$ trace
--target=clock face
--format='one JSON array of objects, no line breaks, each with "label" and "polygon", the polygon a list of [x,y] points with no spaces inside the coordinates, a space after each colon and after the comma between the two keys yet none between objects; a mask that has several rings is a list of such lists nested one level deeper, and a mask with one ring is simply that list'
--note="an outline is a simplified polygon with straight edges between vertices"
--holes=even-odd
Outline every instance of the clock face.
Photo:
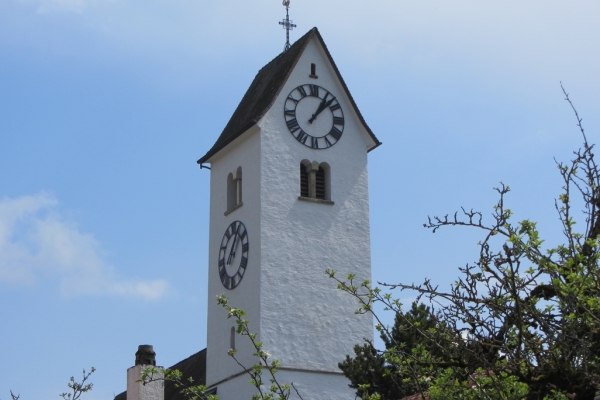
[{"label": "clock face", "polygon": [[221,242],[219,252],[218,268],[221,281],[224,287],[230,290],[236,288],[241,281],[245,273],[248,261],[248,254],[249,248],[247,231],[244,225],[241,221],[233,221],[226,230]]},{"label": "clock face", "polygon": [[284,109],[284,115],[287,126],[291,134],[302,144],[313,149],[325,149],[331,147],[341,139],[344,127],[344,116],[341,106],[333,94],[318,85],[307,84],[299,86],[291,91],[285,102]]}]

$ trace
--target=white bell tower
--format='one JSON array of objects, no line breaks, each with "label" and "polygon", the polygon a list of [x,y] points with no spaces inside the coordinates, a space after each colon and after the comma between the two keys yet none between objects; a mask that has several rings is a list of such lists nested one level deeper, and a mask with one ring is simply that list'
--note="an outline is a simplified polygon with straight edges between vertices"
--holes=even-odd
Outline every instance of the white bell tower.
[{"label": "white bell tower", "polygon": [[353,346],[373,337],[372,316],[353,314],[358,307],[354,299],[337,289],[335,284],[325,273],[326,268],[335,269],[340,274],[355,273],[358,280],[371,278],[371,269],[367,153],[380,144],[363,119],[317,29],[313,29],[260,70],[216,143],[198,162],[211,167],[207,360],[207,386],[216,387],[220,400],[248,399],[256,392],[244,371],[226,352],[234,346],[237,350],[237,357],[244,366],[251,366],[256,362],[248,338],[234,334],[235,323],[216,302],[217,295],[225,293],[231,306],[245,309],[251,331],[255,332],[265,348],[282,365],[276,377],[283,383],[293,383],[305,400],[354,399],[354,391],[337,366],[353,350]]}]

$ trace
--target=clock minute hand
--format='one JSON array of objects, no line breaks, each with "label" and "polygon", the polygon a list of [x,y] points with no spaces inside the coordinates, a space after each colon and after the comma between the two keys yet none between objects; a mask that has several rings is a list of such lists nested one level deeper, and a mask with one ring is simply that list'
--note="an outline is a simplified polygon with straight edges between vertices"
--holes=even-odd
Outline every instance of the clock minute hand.
[{"label": "clock minute hand", "polygon": [[319,107],[315,113],[316,114],[313,114],[311,119],[307,122],[312,123],[323,110],[331,105],[334,100],[335,102],[335,97],[332,97],[330,100],[326,101],[323,99],[319,106]]},{"label": "clock minute hand", "polygon": [[237,242],[237,239],[239,235],[240,223],[235,233],[234,234],[233,242],[228,259],[227,263],[228,265],[231,264],[232,259],[235,257],[235,250]]},{"label": "clock minute hand", "polygon": [[320,113],[327,107],[327,103],[324,98],[319,105],[318,109],[316,111],[309,120],[308,122],[311,123],[315,120]]}]

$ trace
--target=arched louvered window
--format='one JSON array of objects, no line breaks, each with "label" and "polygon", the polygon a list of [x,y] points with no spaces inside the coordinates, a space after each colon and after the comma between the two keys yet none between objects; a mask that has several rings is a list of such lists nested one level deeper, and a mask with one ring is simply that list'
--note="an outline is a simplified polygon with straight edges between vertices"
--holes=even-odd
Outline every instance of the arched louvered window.
[{"label": "arched louvered window", "polygon": [[321,167],[320,166],[316,172],[315,181],[315,198],[324,200],[326,197],[326,189],[325,174],[325,170]]},{"label": "arched louvered window", "polygon": [[241,205],[242,201],[242,168],[238,167],[236,171],[236,176],[235,181],[236,185],[235,189],[236,193],[236,206],[237,206]]},{"label": "arched louvered window", "polygon": [[309,182],[308,173],[306,169],[306,166],[301,163],[300,166],[300,196],[303,197],[309,197]]},{"label": "arched louvered window", "polygon": [[242,168],[238,167],[235,173],[229,173],[227,179],[227,206],[225,216],[242,205]]},{"label": "arched louvered window", "polygon": [[300,164],[300,199],[310,199],[323,200],[329,204],[333,204],[330,197],[331,190],[330,179],[330,165],[326,162],[319,163],[315,161],[303,160]]},{"label": "arched louvered window", "polygon": [[229,173],[227,179],[227,210],[231,210],[235,207],[237,194],[236,193],[236,184],[232,173]]}]

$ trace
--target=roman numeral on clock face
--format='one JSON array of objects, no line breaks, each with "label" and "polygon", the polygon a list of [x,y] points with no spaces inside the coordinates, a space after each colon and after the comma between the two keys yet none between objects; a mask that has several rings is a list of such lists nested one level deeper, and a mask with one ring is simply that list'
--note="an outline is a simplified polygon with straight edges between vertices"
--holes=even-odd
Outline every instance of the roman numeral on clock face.
[{"label": "roman numeral on clock face", "polygon": [[290,116],[294,117],[295,115],[295,110],[287,109],[287,107],[284,111],[284,113],[286,116]]},{"label": "roman numeral on clock face", "polygon": [[310,84],[310,96],[319,97],[319,86]]},{"label": "roman numeral on clock face", "polygon": [[300,129],[299,125],[295,117],[291,119],[286,121],[286,123],[290,132],[294,133],[296,131]]},{"label": "roman numeral on clock face", "polygon": [[319,148],[318,139],[317,137],[311,137],[311,148],[316,149],[318,149]]},{"label": "roman numeral on clock face", "polygon": [[339,117],[335,116],[334,115],[333,120],[334,125],[344,125],[344,119],[343,117]]},{"label": "roman numeral on clock face", "polygon": [[334,126],[329,133],[332,136],[336,139],[336,141],[340,139],[342,135],[342,133],[338,128]]},{"label": "roman numeral on clock face", "polygon": [[232,289],[232,279],[226,274],[221,277],[221,281],[224,286],[228,289]]},{"label": "roman numeral on clock face", "polygon": [[299,133],[296,137],[298,141],[304,144],[305,144],[307,139],[310,136],[303,131],[301,129]]},{"label": "roman numeral on clock face", "polygon": [[304,86],[299,86],[297,89],[301,96],[301,98],[303,98],[307,96],[306,89],[305,91]]},{"label": "roman numeral on clock face", "polygon": [[340,107],[339,103],[335,103],[330,106],[330,110],[333,111],[340,109]]}]

